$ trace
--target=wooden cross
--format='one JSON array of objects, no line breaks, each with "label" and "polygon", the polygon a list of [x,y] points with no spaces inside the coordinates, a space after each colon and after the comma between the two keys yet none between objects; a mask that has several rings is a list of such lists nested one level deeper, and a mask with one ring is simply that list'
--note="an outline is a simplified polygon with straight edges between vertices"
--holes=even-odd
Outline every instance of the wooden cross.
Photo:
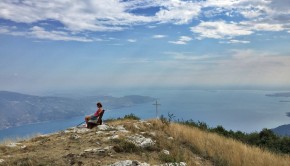
[{"label": "wooden cross", "polygon": [[158,120],[158,106],[162,105],[161,104],[160,105],[156,99],[156,103],[152,104],[156,106],[156,117]]}]

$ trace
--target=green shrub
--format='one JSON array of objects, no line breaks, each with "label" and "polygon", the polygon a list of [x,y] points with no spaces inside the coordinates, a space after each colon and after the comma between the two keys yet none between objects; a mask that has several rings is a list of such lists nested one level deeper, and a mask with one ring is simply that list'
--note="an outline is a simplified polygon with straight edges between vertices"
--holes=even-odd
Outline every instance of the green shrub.
[{"label": "green shrub", "polygon": [[125,114],[124,119],[136,120],[140,120],[141,119],[132,113],[128,115],[126,115]]},{"label": "green shrub", "polygon": [[160,153],[159,156],[160,161],[162,162],[169,163],[174,163],[178,161],[175,159],[176,158],[171,155],[169,155],[162,153]]},{"label": "green shrub", "polygon": [[195,122],[192,120],[186,120],[188,121],[184,121],[178,122],[178,123],[189,126],[194,127],[207,131],[217,133],[226,137],[235,139],[244,143],[262,148],[267,149],[273,152],[277,153],[281,153],[290,154],[290,138],[288,137],[282,137],[275,135],[275,134],[272,130],[268,129],[264,129],[258,133],[258,132],[249,133],[245,133],[240,131],[225,130],[223,126],[219,125],[217,127],[211,128],[204,122]]}]

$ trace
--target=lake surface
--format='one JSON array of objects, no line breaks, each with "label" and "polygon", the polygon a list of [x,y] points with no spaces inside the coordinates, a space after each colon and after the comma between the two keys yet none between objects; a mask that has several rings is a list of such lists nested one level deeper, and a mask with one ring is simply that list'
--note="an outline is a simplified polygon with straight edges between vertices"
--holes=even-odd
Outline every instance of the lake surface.
[{"label": "lake surface", "polygon": [[[147,90],[145,91],[115,92],[110,95],[117,96],[121,96],[134,94],[155,97],[161,105],[158,108],[158,115],[163,115],[167,117],[168,113],[175,114],[175,120],[187,120],[191,119],[195,121],[201,121],[205,122],[212,127],[219,125],[221,125],[227,129],[238,130],[245,132],[259,131],[264,128],[273,128],[281,125],[290,123],[290,118],[286,116],[286,112],[290,112],[290,102],[279,102],[282,100],[290,100],[290,98],[280,97],[269,97],[264,95],[274,93],[273,91],[257,91],[251,90],[247,91],[243,90],[189,90]],[[27,125],[0,130],[0,140],[7,138],[23,137],[39,133],[44,134],[51,133],[75,126],[82,122],[85,116],[81,116],[69,119],[53,121]],[[132,113],[143,119],[150,119],[156,117],[156,109],[152,102],[125,108],[117,109],[103,108],[106,109],[103,119],[122,117],[125,115]]]}]

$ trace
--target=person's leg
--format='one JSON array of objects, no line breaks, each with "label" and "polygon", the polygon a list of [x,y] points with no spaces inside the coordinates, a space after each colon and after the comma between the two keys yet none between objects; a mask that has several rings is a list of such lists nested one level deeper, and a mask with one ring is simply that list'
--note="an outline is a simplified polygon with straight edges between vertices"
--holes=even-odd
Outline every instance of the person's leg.
[{"label": "person's leg", "polygon": [[89,120],[90,120],[91,116],[86,116],[85,119],[87,125]]}]

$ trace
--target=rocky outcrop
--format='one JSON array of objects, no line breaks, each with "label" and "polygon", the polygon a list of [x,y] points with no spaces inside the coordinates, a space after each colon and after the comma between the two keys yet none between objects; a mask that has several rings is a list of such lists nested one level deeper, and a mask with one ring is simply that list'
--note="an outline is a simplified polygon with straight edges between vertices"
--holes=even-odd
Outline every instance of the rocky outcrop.
[{"label": "rocky outcrop", "polygon": [[127,136],[127,140],[133,143],[138,146],[143,148],[154,145],[155,143],[151,138],[147,138],[141,135],[137,134],[133,135]]}]

